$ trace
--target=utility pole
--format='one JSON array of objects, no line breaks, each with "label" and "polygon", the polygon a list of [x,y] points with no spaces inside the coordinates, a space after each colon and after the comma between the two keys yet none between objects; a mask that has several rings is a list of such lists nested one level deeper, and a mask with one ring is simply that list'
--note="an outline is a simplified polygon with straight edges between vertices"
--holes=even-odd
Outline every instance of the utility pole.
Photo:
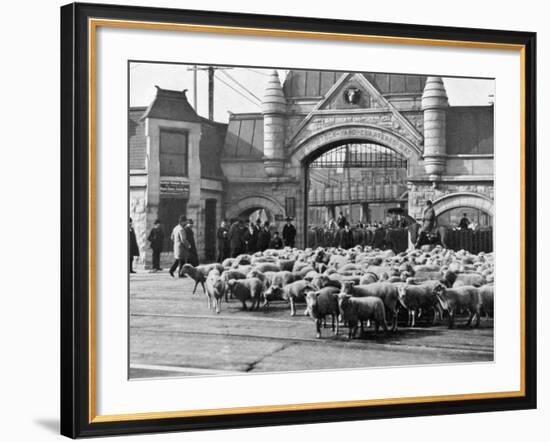
[{"label": "utility pole", "polygon": [[194,85],[194,92],[193,94],[195,111],[197,112],[197,71],[208,71],[208,118],[213,121],[214,117],[214,75],[216,70],[227,70],[233,68],[223,67],[216,67],[212,66],[204,67],[198,67],[196,64],[194,67],[186,69],[189,71],[193,71],[194,75],[193,77]]},{"label": "utility pole", "polygon": [[209,92],[208,99],[209,119],[212,120],[214,119],[214,69],[211,65],[208,68],[208,90]]}]

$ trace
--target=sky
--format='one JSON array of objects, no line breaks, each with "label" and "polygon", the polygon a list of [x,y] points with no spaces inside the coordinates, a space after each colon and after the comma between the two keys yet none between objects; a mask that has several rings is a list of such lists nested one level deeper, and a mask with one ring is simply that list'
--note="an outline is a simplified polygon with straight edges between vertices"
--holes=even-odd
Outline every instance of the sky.
[{"label": "sky", "polygon": [[[251,68],[231,68],[217,70],[215,74],[214,99],[214,120],[227,123],[230,112],[236,113],[257,112],[261,110],[259,102],[263,95],[269,69]],[[147,106],[153,99],[156,93],[155,84],[164,89],[180,90],[188,89],[187,95],[189,102],[193,105],[193,76],[192,65],[179,64],[143,63],[130,63],[130,106]],[[443,78],[449,100],[450,105],[454,106],[471,105],[486,105],[494,101],[495,89],[495,80],[455,78]],[[197,101],[198,113],[203,116],[208,117],[208,76],[206,70],[199,70],[197,74]],[[277,70],[282,84],[288,71],[284,70]]]}]

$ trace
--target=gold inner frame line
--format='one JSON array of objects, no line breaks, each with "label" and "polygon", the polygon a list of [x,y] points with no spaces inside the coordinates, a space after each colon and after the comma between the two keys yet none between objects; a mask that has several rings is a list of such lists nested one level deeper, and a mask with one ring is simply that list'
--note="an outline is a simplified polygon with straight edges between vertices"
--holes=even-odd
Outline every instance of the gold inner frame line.
[{"label": "gold inner frame line", "polygon": [[[449,401],[509,398],[525,396],[525,315],[526,311],[525,298],[525,145],[525,131],[526,127],[525,114],[526,101],[525,56],[525,45],[497,43],[365,35],[255,28],[188,24],[147,22],[90,18],[88,22],[89,50],[88,58],[89,128],[89,257],[89,384],[89,406],[88,421],[92,423],[188,417],[244,414],[248,413],[289,411],[405,404]],[[96,415],[96,286],[95,281],[96,265],[96,135],[96,32],[99,26],[107,27],[178,31],[261,36],[319,39],[394,44],[408,44],[424,46],[438,46],[520,51],[520,84],[520,208],[521,212],[520,241],[520,380],[520,389],[516,391],[494,392],[396,398],[272,405],[209,409],[103,415]]]}]

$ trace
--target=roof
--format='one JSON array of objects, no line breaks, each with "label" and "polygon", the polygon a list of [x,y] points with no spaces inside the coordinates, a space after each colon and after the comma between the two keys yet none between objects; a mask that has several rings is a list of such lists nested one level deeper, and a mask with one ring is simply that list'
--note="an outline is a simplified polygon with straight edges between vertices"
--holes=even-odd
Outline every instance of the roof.
[{"label": "roof", "polygon": [[[224,178],[220,163],[220,158],[227,132],[227,124],[215,122],[197,115],[191,107],[191,113],[186,105],[187,101],[184,93],[176,91],[170,91],[159,89],[157,96],[149,107],[133,107],[129,109],[129,159],[130,169],[145,169],[146,155],[145,118],[159,118],[177,121],[192,121],[201,124],[201,137],[199,147],[201,166],[201,177],[206,178],[220,179]],[[178,118],[186,118],[181,120]]]},{"label": "roof", "polygon": [[145,169],[146,147],[145,128],[143,122],[139,121],[147,108],[146,107],[134,107],[129,110],[128,128],[129,144],[129,169]]},{"label": "roof", "polygon": [[249,113],[245,114],[232,114],[230,117],[224,142],[223,153],[223,157],[261,159],[263,156],[263,144],[264,138],[263,115],[260,113]]},{"label": "roof", "polygon": [[490,105],[488,106],[457,106],[449,107],[447,111],[447,125],[446,129],[447,139],[447,153],[452,155],[455,154],[493,154],[494,150],[494,107]]},{"label": "roof", "polygon": [[158,86],[154,86],[157,88],[157,93],[154,99],[145,112],[142,117],[142,119],[149,118],[153,118],[171,120],[193,122],[201,122],[202,118],[198,115],[188,101],[186,95],[187,89],[180,91],[162,89]]},{"label": "roof", "polygon": [[[291,70],[286,77],[283,87],[286,98],[313,97],[317,97],[324,96],[329,90],[345,72],[304,70]],[[366,79],[384,95],[406,93],[421,94],[423,90],[427,76],[398,74],[378,73],[363,73]]]}]

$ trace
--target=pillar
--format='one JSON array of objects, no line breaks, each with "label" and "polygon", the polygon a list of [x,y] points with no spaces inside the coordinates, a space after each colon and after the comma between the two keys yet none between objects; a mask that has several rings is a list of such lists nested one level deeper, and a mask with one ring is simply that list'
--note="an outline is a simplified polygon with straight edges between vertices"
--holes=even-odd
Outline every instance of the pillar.
[{"label": "pillar", "polygon": [[448,107],[448,100],[443,81],[440,77],[430,77],[427,78],[422,97],[422,108],[424,115],[424,166],[431,182],[439,181],[446,168],[446,111]]},{"label": "pillar", "polygon": [[276,70],[272,70],[268,80],[262,104],[262,112],[264,119],[264,167],[267,175],[271,177],[282,176],[284,167],[284,150],[285,132],[284,121],[286,110],[286,100],[280,83],[278,74]]}]

